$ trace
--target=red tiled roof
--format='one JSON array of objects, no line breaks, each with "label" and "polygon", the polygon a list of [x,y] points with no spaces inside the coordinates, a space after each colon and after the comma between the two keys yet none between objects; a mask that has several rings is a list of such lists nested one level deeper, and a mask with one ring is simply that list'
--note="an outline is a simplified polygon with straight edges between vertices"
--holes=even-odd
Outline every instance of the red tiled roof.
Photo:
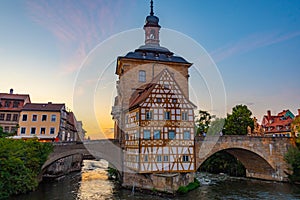
[{"label": "red tiled roof", "polygon": [[29,101],[30,103],[30,96],[27,94],[14,94],[4,93],[0,93],[0,99],[11,100],[26,100],[28,97]]},{"label": "red tiled roof", "polygon": [[31,111],[59,111],[63,109],[64,109],[65,105],[65,104],[46,103],[29,103],[25,104],[25,105],[22,110]]},{"label": "red tiled roof", "polygon": [[136,90],[132,95],[129,101],[129,108],[133,107],[137,105],[143,101],[149,96],[151,92],[157,84],[155,83],[150,83],[146,84],[137,89]]},{"label": "red tiled roof", "polygon": [[[265,133],[285,132],[290,131],[291,127],[292,126],[290,126],[293,120],[290,116],[286,116],[288,110],[283,110],[283,111],[277,114],[277,116],[271,115],[270,116],[266,115],[263,118],[262,125],[265,129]],[[279,127],[279,130],[276,128]]]}]

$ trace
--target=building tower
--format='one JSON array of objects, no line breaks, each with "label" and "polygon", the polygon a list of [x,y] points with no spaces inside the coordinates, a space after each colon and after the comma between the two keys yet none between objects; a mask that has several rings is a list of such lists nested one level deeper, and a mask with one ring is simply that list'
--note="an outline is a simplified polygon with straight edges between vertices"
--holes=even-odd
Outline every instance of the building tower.
[{"label": "building tower", "polygon": [[159,33],[161,27],[159,24],[159,18],[153,14],[153,1],[151,0],[150,15],[146,17],[144,28],[145,34],[145,44],[141,46],[133,52],[129,52],[126,56],[121,56],[117,58],[116,74],[118,75],[117,88],[117,94],[112,111],[113,118],[115,122],[115,139],[118,139],[124,152],[123,164],[124,168],[122,177],[124,186],[134,186],[146,189],[155,189],[172,193],[177,190],[179,186],[186,185],[194,180],[195,165],[194,140],[195,135],[194,126],[194,109],[197,107],[189,101],[188,82],[189,75],[188,70],[192,64],[188,62],[183,58],[175,55],[165,47],[160,46]]}]

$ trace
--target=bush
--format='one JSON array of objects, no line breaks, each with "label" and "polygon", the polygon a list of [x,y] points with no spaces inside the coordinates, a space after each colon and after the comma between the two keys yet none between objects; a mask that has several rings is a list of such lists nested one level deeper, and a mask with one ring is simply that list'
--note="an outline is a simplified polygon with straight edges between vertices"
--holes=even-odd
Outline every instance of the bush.
[{"label": "bush", "polygon": [[189,183],[187,186],[180,186],[177,191],[177,193],[182,194],[186,194],[186,193],[195,189],[199,187],[200,185],[199,181],[198,181],[195,177],[194,182]]},{"label": "bush", "polygon": [[52,143],[40,143],[35,139],[26,141],[20,140],[15,140],[3,138],[0,138],[0,199],[5,198],[12,195],[20,194],[35,190],[38,185],[38,181],[37,176],[39,175],[42,166],[47,159],[52,150]]}]

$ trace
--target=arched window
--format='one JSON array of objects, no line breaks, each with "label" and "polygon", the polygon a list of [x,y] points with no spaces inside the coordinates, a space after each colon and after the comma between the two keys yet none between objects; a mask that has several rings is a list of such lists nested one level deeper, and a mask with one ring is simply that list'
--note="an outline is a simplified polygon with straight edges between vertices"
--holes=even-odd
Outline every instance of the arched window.
[{"label": "arched window", "polygon": [[139,73],[139,82],[146,82],[146,72],[144,70],[140,70]]}]

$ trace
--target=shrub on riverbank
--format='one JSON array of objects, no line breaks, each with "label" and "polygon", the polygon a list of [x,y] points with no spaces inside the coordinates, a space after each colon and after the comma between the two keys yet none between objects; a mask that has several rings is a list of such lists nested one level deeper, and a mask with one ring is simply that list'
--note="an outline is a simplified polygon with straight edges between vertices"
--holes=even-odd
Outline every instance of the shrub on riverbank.
[{"label": "shrub on riverbank", "polygon": [[200,183],[195,177],[194,182],[189,183],[187,186],[180,186],[177,191],[177,193],[182,194],[186,194],[186,193],[195,189],[199,187],[200,185]]},{"label": "shrub on riverbank", "polygon": [[37,177],[39,174],[42,166],[47,159],[52,150],[52,143],[41,143],[34,139],[29,140],[25,141],[21,140],[16,140],[4,138],[0,138],[0,199],[7,198],[8,196],[25,193],[36,189],[38,185],[38,181]]}]

